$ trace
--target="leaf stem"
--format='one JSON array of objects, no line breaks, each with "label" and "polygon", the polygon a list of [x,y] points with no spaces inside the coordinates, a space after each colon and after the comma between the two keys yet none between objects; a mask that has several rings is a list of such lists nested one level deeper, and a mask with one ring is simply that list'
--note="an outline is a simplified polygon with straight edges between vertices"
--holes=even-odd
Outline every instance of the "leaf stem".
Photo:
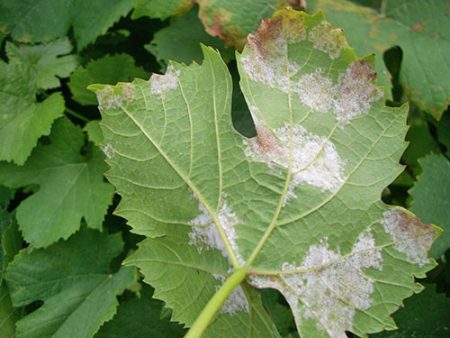
[{"label": "leaf stem", "polygon": [[66,107],[65,106],[65,111],[70,115],[71,115],[76,118],[80,120],[85,122],[89,122],[89,119],[74,111],[73,110]]},{"label": "leaf stem", "polygon": [[228,297],[245,278],[247,274],[247,269],[239,269],[234,272],[225,282],[213,296],[197,318],[192,326],[189,330],[185,337],[186,338],[200,338],[208,326],[222,306]]}]

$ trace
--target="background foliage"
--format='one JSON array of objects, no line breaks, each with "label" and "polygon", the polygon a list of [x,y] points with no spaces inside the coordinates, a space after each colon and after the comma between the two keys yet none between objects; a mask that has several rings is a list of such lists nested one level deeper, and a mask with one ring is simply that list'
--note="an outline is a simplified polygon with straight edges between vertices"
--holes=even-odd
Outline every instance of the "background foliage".
[{"label": "background foliage", "polygon": [[[425,292],[404,302],[406,307],[393,316],[401,330],[378,335],[405,337],[415,336],[440,337],[448,335],[450,319],[449,305],[450,287],[450,163],[450,114],[448,107],[450,88],[448,55],[450,51],[450,8],[446,0],[370,0],[350,1],[312,0],[308,1],[248,0],[243,1],[201,0],[123,0],[111,2],[106,0],[48,0],[44,1],[4,0],[0,4],[0,160],[0,337],[147,337],[180,337],[185,331],[181,326],[171,321],[172,313],[162,302],[151,298],[153,290],[143,282],[135,268],[122,267],[121,263],[143,238],[130,232],[125,220],[112,213],[120,200],[103,175],[107,168],[102,151],[108,156],[108,149],[101,149],[102,134],[98,126],[99,115],[95,95],[85,88],[92,83],[115,83],[140,78],[147,80],[151,73],[164,73],[170,59],[188,64],[202,61],[200,42],[217,48],[226,62],[234,82],[232,114],[235,129],[251,137],[255,132],[247,107],[237,84],[238,77],[234,51],[243,49],[247,34],[255,30],[262,18],[271,16],[277,7],[288,5],[314,13],[320,9],[336,27],[343,28],[350,43],[360,55],[376,52],[378,74],[385,89],[388,104],[395,107],[409,101],[409,145],[402,158],[405,170],[383,193],[383,201],[409,208],[425,222],[437,224],[446,230],[433,247],[431,252],[439,264],[427,275]],[[283,337],[296,336],[293,318],[283,297],[274,290],[263,290],[262,301]]]}]

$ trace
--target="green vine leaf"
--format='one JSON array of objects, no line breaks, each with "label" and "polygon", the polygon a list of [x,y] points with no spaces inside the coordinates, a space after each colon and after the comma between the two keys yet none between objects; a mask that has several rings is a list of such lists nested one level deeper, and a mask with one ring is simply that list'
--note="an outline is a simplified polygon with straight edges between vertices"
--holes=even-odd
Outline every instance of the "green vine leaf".
[{"label": "green vine leaf", "polygon": [[380,201],[381,191],[403,171],[398,162],[405,145],[407,107],[389,108],[384,105],[382,90],[374,84],[373,58],[358,59],[339,29],[335,29],[319,15],[313,16],[287,9],[276,13],[272,20],[264,20],[257,32],[249,37],[247,46],[238,58],[242,89],[256,126],[257,138],[245,138],[233,129],[231,119],[231,77],[218,53],[205,46],[203,65],[170,65],[165,75],[152,75],[149,81],[92,86],[99,100],[107,161],[112,169],[106,174],[123,198],[115,213],[126,218],[135,232],[148,237],[126,262],[140,268],[147,282],[155,286],[155,297],[164,300],[173,310],[173,319],[191,325],[207,302],[230,276],[232,282],[242,274],[248,278],[231,293],[206,335],[219,328],[232,330],[233,322],[246,326],[250,337],[264,327],[265,336],[278,336],[252,287],[278,289],[290,305],[300,335],[304,337],[344,337],[347,330],[360,335],[396,328],[391,315],[407,297],[422,289],[413,277],[421,277],[436,264],[426,255],[439,230],[421,222],[411,213],[399,207],[390,207]]},{"label": "green vine leaf", "polygon": [[120,81],[130,81],[136,77],[143,78],[148,78],[147,73],[141,68],[136,66],[134,60],[130,55],[124,54],[117,54],[112,56],[108,55],[104,57],[90,62],[84,67],[80,67],[70,76],[69,87],[72,93],[74,100],[83,105],[96,105],[97,103],[95,95],[86,89],[88,85],[95,83],[101,83],[114,84]]},{"label": "green vine leaf", "polygon": [[0,332],[4,338],[15,337],[15,327],[16,323],[22,316],[22,309],[13,307],[8,289],[5,283],[3,276],[9,263],[13,260],[13,258],[19,251],[22,245],[23,241],[19,232],[16,219],[0,206]]},{"label": "green vine leaf", "polygon": [[399,338],[422,337],[436,338],[448,336],[450,317],[450,313],[448,310],[450,306],[450,298],[443,294],[437,292],[435,284],[427,284],[424,291],[417,296],[405,301],[405,307],[397,312],[394,317],[400,328],[400,330],[392,332],[384,332],[380,334],[374,335],[374,338]]},{"label": "green vine leaf", "polygon": [[39,185],[39,190],[23,201],[17,208],[17,221],[26,241],[36,248],[48,246],[62,238],[66,239],[80,228],[80,222],[83,217],[88,227],[101,230],[103,218],[112,199],[114,190],[111,185],[103,181],[103,173],[106,169],[103,153],[94,146],[91,153],[84,156],[79,153],[85,142],[84,133],[67,119],[63,118],[56,121],[50,136],[50,144],[38,146],[25,164],[21,166],[5,163],[0,163],[0,182],[6,186],[16,188],[34,184]]},{"label": "green vine leaf", "polygon": [[181,325],[169,321],[168,317],[163,319],[162,314],[164,303],[152,298],[152,291],[150,287],[144,285],[142,291],[139,292],[139,296],[134,297],[123,302],[119,306],[116,316],[110,321],[101,327],[100,331],[96,334],[95,338],[117,338],[121,337],[138,338],[148,337],[155,338],[172,338],[182,337],[185,331]]},{"label": "green vine leaf", "polygon": [[134,10],[132,14],[132,18],[135,19],[143,16],[147,16],[153,18],[158,18],[162,20],[166,19],[171,16],[176,16],[181,15],[189,10],[192,6],[194,1],[190,0],[173,0],[169,1],[163,0],[134,0]]},{"label": "green vine leaf", "polygon": [[115,314],[118,303],[116,296],[136,282],[137,274],[134,268],[126,267],[113,274],[110,270],[111,260],[120,254],[123,247],[123,243],[119,235],[109,235],[93,230],[84,229],[70,238],[67,242],[61,241],[45,249],[30,250],[26,249],[22,250],[8,267],[5,277],[11,294],[11,298],[14,306],[23,306],[38,300],[45,302],[42,306],[26,316],[17,323],[17,338],[66,337],[81,338],[92,337],[104,322],[110,320]]},{"label": "green vine leaf", "polygon": [[433,257],[437,258],[441,257],[450,246],[450,203],[448,187],[450,186],[450,163],[448,159],[443,156],[435,154],[430,154],[419,160],[422,171],[415,184],[409,191],[412,198],[410,209],[426,222],[437,224],[441,226],[444,230],[443,235],[439,238],[435,242],[430,253]]},{"label": "green vine leaf", "polygon": [[[450,51],[450,41],[448,37],[450,30],[450,21],[448,17],[448,3],[444,0],[432,0],[424,2],[419,0],[390,0],[385,2],[381,12],[370,8],[358,5],[351,1],[345,0],[336,1],[324,0],[312,0],[308,2],[308,11],[324,11],[331,22],[344,29],[349,40],[359,53],[367,53],[377,52],[377,72],[385,77],[386,70],[383,64],[383,53],[391,47],[400,46],[403,53],[400,76],[405,92],[411,100],[423,110],[439,119],[448,106],[450,94],[450,86],[447,75],[450,69],[447,57]],[[383,81],[385,88],[389,86],[389,81]]]},{"label": "green vine leaf", "polygon": [[20,319],[22,310],[19,308],[14,308],[12,305],[9,293],[7,288],[4,283],[0,283],[0,332],[2,333],[2,337],[11,338],[15,337],[15,326],[16,322]]},{"label": "green vine leaf", "polygon": [[24,163],[36,145],[40,136],[49,134],[54,120],[63,114],[64,110],[64,100],[61,93],[57,92],[50,95],[40,102],[36,100],[38,78],[36,70],[31,68],[29,63],[17,62],[14,59],[8,64],[0,60],[0,99],[2,103],[0,110],[0,138],[2,142],[0,149],[0,160],[12,161],[19,165]]},{"label": "green vine leaf", "polygon": [[225,44],[234,46],[240,51],[243,47],[246,40],[246,36],[257,28],[261,19],[271,17],[275,10],[288,5],[292,1],[282,0],[237,0],[197,0],[200,9],[199,13],[199,17],[203,23],[207,32],[213,36],[216,36],[224,40]]},{"label": "green vine leaf", "polygon": [[220,50],[223,58],[227,61],[234,58],[234,50],[229,48],[225,48],[223,41],[206,33],[202,24],[198,17],[197,8],[190,10],[187,14],[180,17],[176,17],[172,19],[170,25],[156,32],[151,43],[144,47],[157,58],[159,63],[164,65],[168,60],[175,61],[182,63],[189,64],[193,61],[200,63],[202,60],[202,54],[200,46],[201,43],[210,46],[214,47]]},{"label": "green vine leaf", "polygon": [[[73,27],[75,39],[77,43],[77,48],[81,50],[96,39],[99,35],[104,34],[107,30],[112,25],[131,10],[133,6],[133,0],[119,0],[112,3],[108,0],[99,0],[95,1],[85,0],[47,0],[38,2],[26,0],[4,0],[0,5],[0,31],[4,33],[10,33],[14,40],[22,42],[48,42],[57,38],[64,37],[68,33],[70,28]],[[52,20],[49,20],[49,15],[51,15]]]},{"label": "green vine leaf", "polygon": [[36,70],[36,80],[38,89],[50,89],[60,87],[60,78],[66,78],[73,72],[77,65],[77,60],[75,55],[65,55],[71,52],[72,46],[68,38],[63,38],[46,44],[36,45],[15,45],[11,43],[7,43],[5,49],[10,62],[21,62],[26,64]]}]

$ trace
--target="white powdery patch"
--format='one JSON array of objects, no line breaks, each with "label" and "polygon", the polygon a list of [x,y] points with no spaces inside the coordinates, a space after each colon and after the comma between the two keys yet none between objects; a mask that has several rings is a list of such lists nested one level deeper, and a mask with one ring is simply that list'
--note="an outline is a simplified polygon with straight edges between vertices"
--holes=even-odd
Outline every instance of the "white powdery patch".
[{"label": "white powdery patch", "polygon": [[[211,217],[206,209],[200,204],[199,205],[200,215],[188,223],[193,227],[189,234],[190,239],[189,244],[196,246],[198,251],[201,252],[204,250],[217,249],[221,252],[224,257],[228,258],[228,252],[218,231]],[[237,238],[237,235],[234,227],[239,221],[236,215],[228,206],[225,199],[217,216],[218,221],[228,241],[240,264],[245,263],[239,252],[239,249],[236,242]]]},{"label": "white powdery patch", "polygon": [[384,218],[381,222],[384,228],[385,232],[391,236],[394,243],[394,248],[405,255],[411,262],[422,266],[429,263],[428,254],[436,234],[431,225],[424,224],[413,215],[406,213],[402,208],[393,208],[383,213]]},{"label": "white powdery patch", "polygon": [[103,152],[108,159],[110,159],[114,156],[115,152],[115,151],[111,144],[107,143],[102,149]]},{"label": "white powdery patch", "polygon": [[370,108],[372,103],[380,100],[383,96],[383,91],[373,83],[376,75],[370,63],[363,61],[356,61],[349,66],[345,73],[340,75],[335,90],[333,102],[334,109],[334,113],[338,121],[345,124],[352,119],[357,116],[367,113]]},{"label": "white powdery patch", "polygon": [[[288,197],[295,197],[293,189],[301,183],[307,183],[317,187],[324,191],[334,191],[340,187],[344,181],[343,173],[344,163],[337,152],[333,143],[326,138],[309,133],[306,129],[299,125],[293,126],[291,132],[289,124],[276,130],[272,133],[263,129],[257,129],[258,137],[244,141],[245,149],[245,154],[253,160],[267,163],[271,167],[275,165],[288,169],[290,157],[291,159],[292,181]],[[292,145],[289,145],[290,133],[292,133]]]},{"label": "white powdery patch", "polygon": [[302,318],[315,320],[317,329],[326,331],[330,337],[347,337],[345,331],[351,330],[354,316],[357,309],[367,309],[371,306],[372,302],[370,297],[374,290],[374,281],[365,275],[363,269],[371,268],[382,269],[382,262],[381,249],[376,247],[374,239],[370,231],[366,231],[359,236],[350,254],[343,256],[339,253],[330,249],[325,238],[319,245],[311,246],[304,259],[303,263],[299,266],[287,263],[283,263],[281,276],[253,276],[249,280],[255,287],[262,288],[268,287],[277,289],[283,294],[293,311],[297,326],[301,324]]},{"label": "white powdery patch", "polygon": [[150,79],[150,83],[151,93],[163,96],[167,91],[176,89],[178,86],[178,79],[180,74],[180,70],[175,70],[173,66],[169,65],[165,74],[166,75],[153,74]]},{"label": "white powdery patch", "polygon": [[346,124],[355,117],[368,113],[372,104],[383,97],[383,91],[372,82],[375,78],[375,73],[370,63],[363,61],[356,61],[347,68],[346,72],[340,75],[337,84],[333,85],[331,79],[323,75],[323,70],[319,69],[314,73],[303,75],[297,84],[297,89],[299,97],[302,102],[313,110],[323,112],[331,111],[336,117],[341,126]]},{"label": "white powdery patch", "polygon": [[299,71],[299,66],[295,63],[287,60],[287,51],[288,41],[282,35],[272,41],[273,46],[271,46],[270,50],[260,51],[256,46],[252,46],[249,49],[248,55],[241,58],[243,68],[251,80],[262,83],[272,88],[276,88],[287,93],[289,89],[288,85],[290,77],[295,75]]},{"label": "white powdery patch", "polygon": [[340,29],[333,29],[330,23],[323,21],[318,25],[313,28],[308,34],[308,38],[313,44],[315,48],[320,50],[328,54],[331,59],[335,59],[339,57],[343,48],[347,46],[346,41]]},{"label": "white powdery patch", "polygon": [[125,104],[132,101],[134,98],[134,88],[132,84],[126,83],[128,84],[122,84],[119,89],[112,86],[106,86],[101,90],[96,93],[99,104],[99,109],[116,109],[121,107]]},{"label": "white powdery patch", "polygon": [[[241,286],[238,286],[226,300],[223,305],[221,309],[221,313],[226,314],[233,314],[239,312],[249,312],[249,305],[247,299],[243,290]],[[227,278],[225,276],[213,274],[213,277],[218,280],[223,284]],[[220,285],[216,286],[216,290],[220,289]]]},{"label": "white powdery patch", "polygon": [[299,97],[301,101],[312,109],[316,111],[325,112],[329,111],[332,107],[333,102],[334,90],[333,84],[330,78],[323,76],[323,69],[318,69],[313,73],[304,75],[299,79],[297,87]]}]

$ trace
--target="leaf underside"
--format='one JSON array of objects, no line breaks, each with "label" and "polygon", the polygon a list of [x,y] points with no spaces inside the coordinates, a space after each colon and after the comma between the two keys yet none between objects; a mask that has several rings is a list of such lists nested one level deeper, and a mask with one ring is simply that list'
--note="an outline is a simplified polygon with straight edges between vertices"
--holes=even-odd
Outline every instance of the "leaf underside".
[{"label": "leaf underside", "polygon": [[405,145],[407,107],[391,108],[384,106],[382,90],[374,84],[373,58],[359,59],[347,43],[341,30],[335,29],[319,15],[312,16],[286,9],[277,12],[271,20],[264,20],[256,33],[249,36],[247,46],[237,59],[243,92],[255,123],[258,137],[247,139],[233,129],[231,119],[231,78],[218,52],[203,46],[204,61],[202,65],[170,64],[165,75],[154,74],[148,81],[91,86],[98,96],[104,136],[104,150],[111,168],[106,176],[123,198],[115,213],[126,218],[135,232],[147,236],[127,262],[140,268],[147,282],[155,288],[155,297],[164,300],[173,311],[172,319],[190,325],[233,269],[245,266],[249,277],[228,299],[207,333],[210,337],[226,331],[231,336],[242,337],[242,331],[250,336],[273,337],[279,336],[252,287],[279,289],[290,306],[302,337],[344,337],[347,330],[361,336],[396,327],[390,315],[402,304],[402,300],[422,288],[413,281],[434,266],[427,253],[438,230],[421,222],[405,209],[388,207],[380,201],[381,191],[403,170],[398,162]]},{"label": "leaf underside", "polygon": [[450,21],[448,17],[448,2],[444,0],[430,0],[425,2],[420,0],[388,0],[380,12],[370,8],[359,5],[347,0],[334,1],[326,0],[310,0],[307,8],[312,11],[324,11],[328,15],[330,22],[344,29],[350,42],[358,52],[367,53],[377,52],[377,70],[385,79],[383,83],[385,87],[389,87],[383,60],[383,53],[390,48],[398,46],[402,49],[402,56],[400,80],[409,99],[421,109],[439,119],[447,108],[449,103],[450,89],[447,75],[450,70],[450,66],[447,61],[450,50],[450,42],[448,38],[450,31]]}]

